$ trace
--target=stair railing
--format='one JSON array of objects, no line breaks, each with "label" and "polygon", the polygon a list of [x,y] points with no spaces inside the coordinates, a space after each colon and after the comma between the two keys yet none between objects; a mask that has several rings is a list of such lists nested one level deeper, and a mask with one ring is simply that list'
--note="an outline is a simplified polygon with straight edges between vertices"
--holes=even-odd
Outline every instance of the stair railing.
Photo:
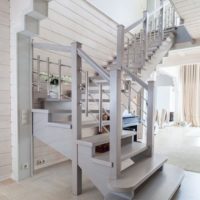
[{"label": "stair railing", "polygon": [[127,56],[125,65],[135,73],[137,74],[144,66],[146,61],[148,61],[153,54],[156,50],[161,44],[167,33],[167,30],[176,27],[180,25],[180,18],[178,14],[173,6],[169,1],[165,1],[161,0],[160,6],[154,11],[150,12],[144,11],[143,17],[135,22],[129,26],[123,31],[125,36],[128,32],[132,32],[139,26],[143,28],[130,39],[129,48],[125,48],[125,56]]}]

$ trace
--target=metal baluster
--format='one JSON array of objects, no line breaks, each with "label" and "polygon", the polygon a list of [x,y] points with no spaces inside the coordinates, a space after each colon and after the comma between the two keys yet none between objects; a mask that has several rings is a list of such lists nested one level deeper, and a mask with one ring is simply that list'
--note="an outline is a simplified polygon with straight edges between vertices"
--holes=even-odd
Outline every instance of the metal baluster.
[{"label": "metal baluster", "polygon": [[147,61],[148,57],[148,15],[147,11],[144,11],[143,15],[145,19],[143,24],[144,36],[143,40],[144,52],[144,61],[143,65],[145,62],[146,59]]},{"label": "metal baluster", "polygon": [[99,84],[99,133],[103,132],[102,131],[102,113],[103,109],[102,96],[102,84]]},{"label": "metal baluster", "polygon": [[128,42],[127,49],[127,69],[129,66],[129,52],[130,54],[129,47],[129,39],[128,37],[127,44]]},{"label": "metal baluster", "polygon": [[[164,28],[163,24],[164,18],[164,8],[162,7],[162,8],[160,11],[160,18],[159,23],[160,21],[159,25],[160,35],[160,43],[161,45],[163,38],[164,40]],[[161,4],[163,7],[163,1],[164,0],[159,1],[161,2]]]},{"label": "metal baluster", "polygon": [[167,27],[167,8],[165,6],[165,15],[164,20],[165,18],[164,22],[165,20],[164,29],[168,28]]},{"label": "metal baluster", "polygon": [[89,100],[88,98],[89,92],[89,82],[88,71],[86,71],[85,74],[85,113],[86,117],[88,117],[88,113],[89,103],[88,104]]},{"label": "metal baluster", "polygon": [[62,72],[61,60],[58,61],[59,71],[59,79],[58,77],[59,81],[59,98],[62,99],[62,84],[61,81],[62,83],[61,77],[62,79],[61,74],[62,73],[61,70]]},{"label": "metal baluster", "polygon": [[175,10],[176,9],[172,8],[172,27],[175,27]]},{"label": "metal baluster", "polygon": [[38,54],[37,59],[37,91],[40,92],[40,57]]},{"label": "metal baluster", "polygon": [[129,94],[128,99],[128,112],[131,113],[131,95],[132,97],[131,90],[131,81],[128,81],[128,90]]},{"label": "metal baluster", "polygon": [[139,37],[140,41],[139,48],[140,50],[139,57],[140,61],[139,59],[140,68],[142,68],[142,65],[143,61],[142,63],[143,55],[143,43],[142,34],[143,30],[140,30],[139,36],[140,38]]},{"label": "metal baluster", "polygon": [[49,98],[50,92],[50,59],[48,56],[46,61],[47,67],[47,95]]}]

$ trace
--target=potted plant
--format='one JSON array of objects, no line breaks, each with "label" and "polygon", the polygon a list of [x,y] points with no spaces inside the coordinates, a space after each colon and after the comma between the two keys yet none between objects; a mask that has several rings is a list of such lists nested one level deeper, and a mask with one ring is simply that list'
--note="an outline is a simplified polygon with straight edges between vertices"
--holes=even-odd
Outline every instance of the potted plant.
[{"label": "potted plant", "polygon": [[51,75],[49,78],[50,89],[49,94],[50,98],[58,98],[59,96],[59,80],[57,76]]}]

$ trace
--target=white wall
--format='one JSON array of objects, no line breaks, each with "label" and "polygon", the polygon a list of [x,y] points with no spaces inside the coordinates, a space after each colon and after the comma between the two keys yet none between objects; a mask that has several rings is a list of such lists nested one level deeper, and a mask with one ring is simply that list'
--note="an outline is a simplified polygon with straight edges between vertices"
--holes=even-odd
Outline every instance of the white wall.
[{"label": "white wall", "polygon": [[116,21],[117,23],[122,24],[126,26],[128,26],[133,23],[137,20],[141,18],[143,14],[143,11],[146,10],[147,7],[146,2],[147,4],[147,0],[125,0],[121,1],[111,0],[86,0],[90,3],[110,17]]},{"label": "white wall", "polygon": [[163,109],[164,109],[168,112],[175,112],[175,88],[171,86],[158,86],[157,89],[157,99],[156,108],[161,114],[162,110]]},{"label": "white wall", "polygon": [[[175,114],[174,117],[175,121],[177,122],[181,120],[182,110],[181,96],[180,81],[179,74],[180,70],[180,66],[173,66],[171,67],[160,67],[159,70],[162,73],[166,74],[174,79],[174,97],[173,104]],[[165,98],[167,95],[163,94]],[[161,98],[163,98],[162,96]]]},{"label": "white wall", "polygon": [[7,0],[0,0],[0,82],[1,80],[0,89],[0,180],[10,177],[11,173],[11,127],[10,94],[10,40],[9,34],[10,28],[10,14],[9,1]]}]

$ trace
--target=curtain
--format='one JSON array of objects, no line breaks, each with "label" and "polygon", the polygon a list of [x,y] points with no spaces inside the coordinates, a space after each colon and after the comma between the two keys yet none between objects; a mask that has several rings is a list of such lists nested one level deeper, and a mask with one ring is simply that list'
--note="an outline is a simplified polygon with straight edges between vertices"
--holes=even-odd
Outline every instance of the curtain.
[{"label": "curtain", "polygon": [[200,65],[195,64],[193,65],[185,65],[181,67],[181,71],[180,76],[182,92],[182,110],[183,120],[187,122],[192,124],[194,126],[200,126]]}]

